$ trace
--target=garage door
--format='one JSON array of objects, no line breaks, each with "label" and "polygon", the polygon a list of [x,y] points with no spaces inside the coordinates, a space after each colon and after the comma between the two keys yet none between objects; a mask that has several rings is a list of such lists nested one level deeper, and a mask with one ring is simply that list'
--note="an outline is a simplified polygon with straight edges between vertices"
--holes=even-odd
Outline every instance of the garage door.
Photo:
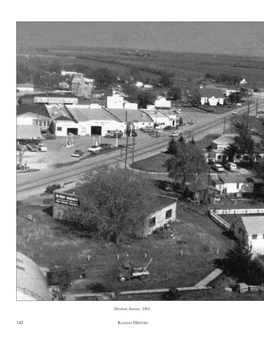
[{"label": "garage door", "polygon": [[100,126],[91,126],[91,135],[102,135],[102,127]]},{"label": "garage door", "polygon": [[67,135],[71,134],[76,135],[78,135],[78,128],[67,128]]}]

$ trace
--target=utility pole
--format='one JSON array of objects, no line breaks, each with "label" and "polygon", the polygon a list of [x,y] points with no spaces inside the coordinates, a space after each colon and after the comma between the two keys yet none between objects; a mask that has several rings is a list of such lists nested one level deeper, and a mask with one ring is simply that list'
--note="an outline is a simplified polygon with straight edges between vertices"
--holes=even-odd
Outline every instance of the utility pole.
[{"label": "utility pole", "polygon": [[223,134],[225,134],[225,128],[226,122],[226,118],[224,118],[224,125],[223,130]]},{"label": "utility pole", "polygon": [[127,110],[126,112],[126,142],[125,157],[125,170],[127,167],[127,161],[128,147],[128,138],[127,127],[128,129],[127,124]]},{"label": "utility pole", "polygon": [[246,125],[246,129],[248,130],[249,116],[249,110],[250,104],[248,100],[248,108],[247,112]]},{"label": "utility pole", "polygon": [[132,156],[132,165],[134,162],[134,157],[135,143],[135,136],[133,136],[133,143]]},{"label": "utility pole", "polygon": [[258,98],[256,101],[256,115],[257,117],[258,107]]}]

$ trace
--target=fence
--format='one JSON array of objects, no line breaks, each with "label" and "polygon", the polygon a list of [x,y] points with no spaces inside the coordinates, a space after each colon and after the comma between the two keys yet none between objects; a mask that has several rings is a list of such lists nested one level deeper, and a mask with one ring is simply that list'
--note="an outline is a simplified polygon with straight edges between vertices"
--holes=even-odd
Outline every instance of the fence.
[{"label": "fence", "polygon": [[229,214],[238,214],[236,215],[243,214],[263,214],[264,212],[264,208],[253,208],[251,209],[220,209],[214,210],[214,213],[218,214],[216,215]]},{"label": "fence", "polygon": [[211,210],[210,209],[209,213],[212,220],[214,221],[221,227],[228,231],[230,231],[231,227],[232,226],[223,219],[215,212]]}]

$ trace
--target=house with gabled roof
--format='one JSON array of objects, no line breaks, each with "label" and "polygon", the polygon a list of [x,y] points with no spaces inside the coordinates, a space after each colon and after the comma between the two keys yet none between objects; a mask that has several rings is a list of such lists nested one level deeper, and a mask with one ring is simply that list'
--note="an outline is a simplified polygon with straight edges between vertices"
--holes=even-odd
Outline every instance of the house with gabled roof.
[{"label": "house with gabled roof", "polygon": [[225,97],[222,90],[214,87],[211,88],[205,87],[201,88],[200,87],[201,104],[203,105],[207,104],[211,106],[224,105]]},{"label": "house with gabled roof", "polygon": [[37,125],[17,125],[16,130],[16,137],[18,142],[25,141],[43,140],[44,139],[41,134],[40,129],[41,128]]},{"label": "house with gabled roof", "polygon": [[216,174],[216,173],[211,174],[212,182],[212,183],[215,187],[220,193],[221,194],[231,194],[252,193],[254,189],[254,182],[241,175],[242,174],[225,172],[225,173],[220,174]]},{"label": "house with gabled roof", "polygon": [[259,254],[264,255],[264,216],[244,216],[235,224],[234,229],[234,233],[235,237],[241,241],[246,243],[250,247],[252,252]]}]

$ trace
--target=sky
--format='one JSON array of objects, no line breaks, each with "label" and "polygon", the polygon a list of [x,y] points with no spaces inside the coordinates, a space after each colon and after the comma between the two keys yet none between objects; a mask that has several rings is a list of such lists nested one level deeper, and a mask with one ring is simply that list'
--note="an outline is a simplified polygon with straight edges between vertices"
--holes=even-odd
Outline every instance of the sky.
[{"label": "sky", "polygon": [[24,44],[34,46],[49,46],[62,45],[96,47],[106,47],[140,49],[157,50],[180,52],[187,52],[204,53],[242,55],[264,57],[264,22],[221,22],[217,21],[213,22],[169,22],[165,21],[147,22],[75,22],[27,22],[17,22],[17,44]]}]

